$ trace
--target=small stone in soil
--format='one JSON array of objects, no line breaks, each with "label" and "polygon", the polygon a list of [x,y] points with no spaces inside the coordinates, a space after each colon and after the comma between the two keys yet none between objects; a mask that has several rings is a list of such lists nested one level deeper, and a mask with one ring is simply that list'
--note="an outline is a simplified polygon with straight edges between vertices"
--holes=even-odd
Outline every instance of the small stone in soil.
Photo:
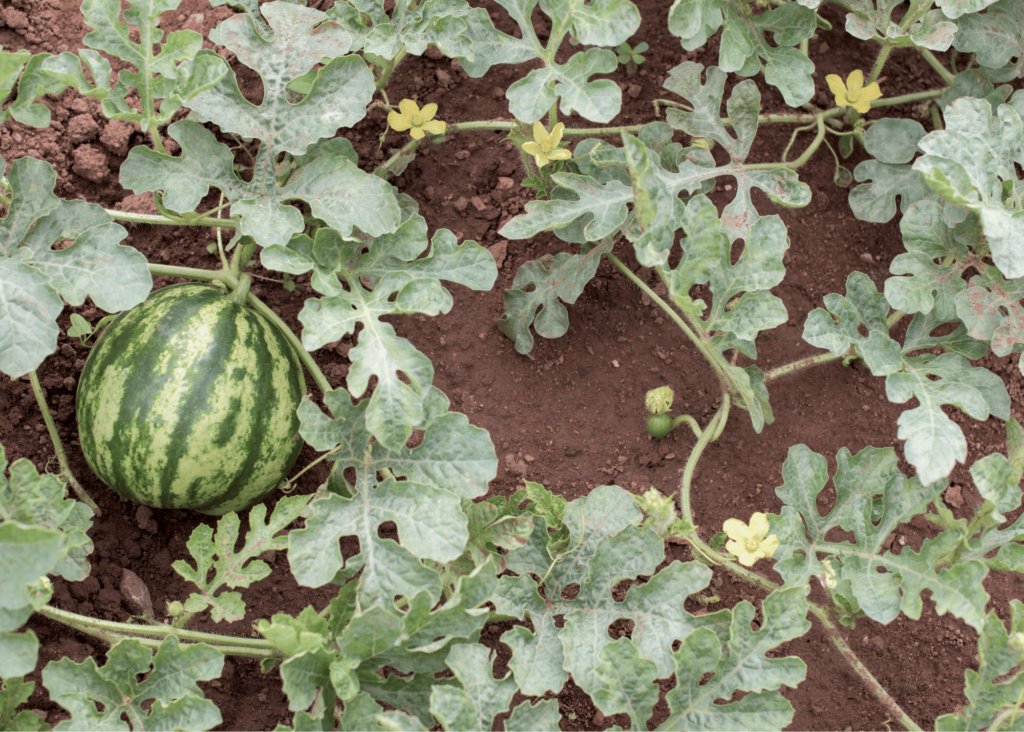
[{"label": "small stone in soil", "polygon": [[136,574],[127,569],[123,569],[120,589],[126,605],[130,612],[137,615],[144,614],[151,619],[155,619],[155,615],[150,594],[147,586]]}]

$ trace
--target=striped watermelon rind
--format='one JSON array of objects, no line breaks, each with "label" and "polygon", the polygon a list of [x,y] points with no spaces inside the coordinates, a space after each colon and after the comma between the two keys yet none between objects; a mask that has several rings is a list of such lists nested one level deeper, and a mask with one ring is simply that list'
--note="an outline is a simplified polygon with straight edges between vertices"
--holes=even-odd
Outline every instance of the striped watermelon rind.
[{"label": "striped watermelon rind", "polygon": [[140,306],[123,313],[105,329],[87,360],[80,378],[76,399],[81,448],[92,471],[119,494],[151,507],[188,508],[213,515],[242,510],[264,498],[290,471],[302,446],[296,412],[306,388],[302,367],[286,339],[270,321],[210,285],[186,283],[157,290]]}]

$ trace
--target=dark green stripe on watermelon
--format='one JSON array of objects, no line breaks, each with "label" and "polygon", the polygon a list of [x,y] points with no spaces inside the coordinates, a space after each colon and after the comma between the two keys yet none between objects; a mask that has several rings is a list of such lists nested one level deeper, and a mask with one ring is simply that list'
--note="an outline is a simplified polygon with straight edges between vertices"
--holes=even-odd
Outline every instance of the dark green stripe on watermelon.
[{"label": "dark green stripe on watermelon", "polygon": [[79,384],[77,403],[81,444],[90,466],[105,482],[121,494],[148,505],[163,507],[186,507],[213,514],[242,509],[263,498],[290,470],[301,446],[296,413],[305,387],[300,365],[282,334],[268,320],[207,285],[185,284],[158,290],[142,305],[122,315],[108,327],[88,359]]}]

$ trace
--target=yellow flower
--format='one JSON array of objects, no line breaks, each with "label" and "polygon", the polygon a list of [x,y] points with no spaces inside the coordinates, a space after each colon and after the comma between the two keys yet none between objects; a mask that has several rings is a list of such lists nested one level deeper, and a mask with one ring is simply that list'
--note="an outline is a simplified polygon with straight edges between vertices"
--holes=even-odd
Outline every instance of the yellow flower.
[{"label": "yellow flower", "polygon": [[840,76],[833,74],[827,75],[826,80],[830,89],[834,95],[837,106],[851,106],[859,112],[864,113],[869,111],[871,101],[882,97],[882,93],[877,82],[872,82],[867,87],[863,86],[864,79],[861,70],[854,70],[847,78],[845,85]]},{"label": "yellow flower", "polygon": [[759,559],[772,557],[780,543],[776,535],[768,535],[770,528],[765,513],[756,512],[751,517],[749,527],[740,520],[732,518],[726,520],[723,525],[723,530],[728,536],[730,540],[726,545],[726,550],[737,557],[742,566],[750,567]]},{"label": "yellow flower", "polygon": [[652,414],[666,414],[670,412],[674,396],[673,390],[668,386],[664,386],[648,391],[645,398],[645,405],[647,410]]},{"label": "yellow flower", "polygon": [[432,135],[443,134],[446,128],[446,122],[439,120],[433,120],[438,108],[437,104],[431,103],[424,106],[422,111],[414,100],[404,99],[398,104],[401,112],[391,111],[388,116],[388,123],[391,128],[399,132],[409,130],[412,138],[419,140],[427,133]]},{"label": "yellow flower", "polygon": [[570,159],[572,155],[568,149],[558,149],[564,128],[564,124],[560,122],[555,125],[550,134],[538,120],[534,125],[533,131],[534,141],[529,141],[523,144],[523,150],[527,153],[533,155],[538,167],[544,167],[549,161]]}]

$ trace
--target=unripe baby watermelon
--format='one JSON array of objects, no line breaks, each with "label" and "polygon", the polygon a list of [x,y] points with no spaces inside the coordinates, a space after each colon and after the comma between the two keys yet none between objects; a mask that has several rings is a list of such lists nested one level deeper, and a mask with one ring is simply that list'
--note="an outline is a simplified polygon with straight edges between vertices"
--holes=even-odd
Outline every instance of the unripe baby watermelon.
[{"label": "unripe baby watermelon", "polygon": [[287,340],[269,320],[211,286],[191,283],[159,289],[139,306],[118,316],[104,331],[89,356],[80,377],[76,400],[81,447],[90,467],[110,488],[137,502],[160,508],[190,508],[213,516],[244,509],[264,498],[290,471],[302,446],[296,412],[306,388],[302,368]]}]

